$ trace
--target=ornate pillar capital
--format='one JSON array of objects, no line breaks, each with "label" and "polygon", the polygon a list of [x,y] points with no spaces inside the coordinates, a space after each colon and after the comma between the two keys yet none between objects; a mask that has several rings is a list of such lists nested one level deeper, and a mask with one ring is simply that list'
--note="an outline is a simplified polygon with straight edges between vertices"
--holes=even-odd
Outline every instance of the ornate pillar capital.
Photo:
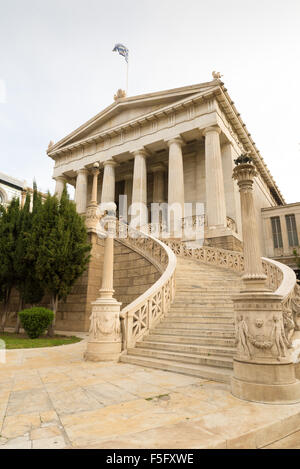
[{"label": "ornate pillar capital", "polygon": [[66,177],[62,175],[57,176],[52,178],[57,182],[60,181],[64,183],[66,182]]},{"label": "ornate pillar capital", "polygon": [[258,174],[254,165],[249,163],[245,163],[235,166],[235,167],[233,171],[233,179],[237,180],[238,185],[240,189],[240,191],[245,191],[252,190],[254,179],[257,175]]},{"label": "ornate pillar capital", "polygon": [[204,136],[208,135],[206,134],[212,132],[217,132],[219,135],[221,132],[221,131],[220,127],[216,126],[210,126],[206,128],[202,131],[203,136]]},{"label": "ornate pillar capital", "polygon": [[88,175],[89,171],[87,168],[83,167],[84,168],[81,168],[77,170],[76,169],[76,173],[77,175],[81,174]]}]

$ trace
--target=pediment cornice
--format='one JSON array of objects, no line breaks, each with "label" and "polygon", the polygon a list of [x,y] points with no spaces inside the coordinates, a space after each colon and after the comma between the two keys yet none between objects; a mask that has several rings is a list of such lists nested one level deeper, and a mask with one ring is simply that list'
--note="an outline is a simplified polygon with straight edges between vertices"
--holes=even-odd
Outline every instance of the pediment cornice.
[{"label": "pediment cornice", "polygon": [[[245,150],[250,150],[260,174],[272,192],[273,197],[277,198],[278,203],[285,203],[284,199],[248,130],[221,80],[217,79],[210,82],[161,92],[151,93],[133,97],[119,99],[67,136],[52,146],[47,150],[47,154],[55,160],[60,155],[73,150],[93,143],[97,143],[120,134],[128,129],[132,129],[154,121],[200,102],[215,98],[219,105],[232,129],[236,134],[238,138]],[[97,132],[89,136],[82,136],[95,126],[105,122],[110,116],[115,115],[127,109],[147,104],[160,103],[165,100],[167,105],[122,123]],[[168,100],[173,100],[169,104]]]}]

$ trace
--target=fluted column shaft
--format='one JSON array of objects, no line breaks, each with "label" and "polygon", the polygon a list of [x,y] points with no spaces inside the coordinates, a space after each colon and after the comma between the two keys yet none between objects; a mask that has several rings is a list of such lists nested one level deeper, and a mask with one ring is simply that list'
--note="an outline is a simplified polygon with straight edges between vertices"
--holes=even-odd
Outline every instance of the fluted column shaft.
[{"label": "fluted column shaft", "polygon": [[115,166],[118,164],[112,160],[108,160],[103,163],[104,168],[103,181],[102,188],[101,203],[103,203],[114,202],[115,198]]},{"label": "fluted column shaft", "polygon": [[235,167],[233,173],[233,178],[237,180],[240,192],[241,204],[242,228],[244,252],[244,262],[245,264],[243,280],[248,284],[248,288],[251,288],[251,283],[256,286],[257,281],[263,285],[266,278],[263,269],[261,255],[262,255],[259,241],[259,237],[253,196],[253,184],[254,178],[257,174],[254,165],[250,164],[242,164]]},{"label": "fluted column shaft", "polygon": [[87,202],[87,197],[88,175],[88,170],[84,168],[79,170],[78,169],[76,183],[75,195],[75,199],[77,212],[81,214],[86,212]]},{"label": "fluted column shaft", "polygon": [[221,152],[219,135],[221,132],[220,128],[216,127],[209,127],[202,133],[205,137],[205,157],[206,179],[206,208],[208,227],[212,226],[221,225],[226,226],[226,213],[225,196]]},{"label": "fluted column shaft", "polygon": [[147,211],[147,173],[146,160],[148,153],[143,149],[133,152],[134,158],[133,184],[132,191],[132,207],[133,211],[137,217],[138,222],[136,227],[141,227],[147,224],[147,220],[148,216]]},{"label": "fluted column shaft", "polygon": [[55,178],[56,183],[55,190],[55,195],[56,195],[58,199],[60,199],[65,186],[66,180],[63,176],[59,176]]},{"label": "fluted column shaft", "polygon": [[90,203],[97,204],[98,183],[99,170],[99,166],[94,166],[92,170],[93,177],[92,186],[92,190],[91,199]]},{"label": "fluted column shaft", "polygon": [[162,164],[152,167],[153,177],[153,202],[156,203],[160,203],[164,202],[164,175],[165,169]]},{"label": "fluted column shaft", "polygon": [[184,216],[184,179],[183,164],[182,147],[183,143],[182,139],[180,137],[168,140],[169,152],[168,179],[168,195],[169,217],[169,230],[172,236],[180,236],[182,223],[182,219]]},{"label": "fluted column shaft", "polygon": [[102,276],[102,282],[100,292],[100,298],[112,298],[114,293],[113,284],[113,270],[114,248],[114,241],[113,236],[108,233],[107,237],[105,238],[104,247],[104,256]]}]

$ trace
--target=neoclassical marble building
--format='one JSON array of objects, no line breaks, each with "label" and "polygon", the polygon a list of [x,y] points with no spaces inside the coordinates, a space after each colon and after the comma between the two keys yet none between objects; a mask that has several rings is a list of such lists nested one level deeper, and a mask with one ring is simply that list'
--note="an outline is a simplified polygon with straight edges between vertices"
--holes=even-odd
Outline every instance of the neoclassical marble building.
[{"label": "neoclassical marble building", "polygon": [[152,202],[179,203],[203,203],[205,212],[205,239],[211,245],[240,251],[242,242],[240,201],[237,183],[231,178],[235,160],[243,151],[250,151],[259,173],[255,180],[254,195],[261,246],[264,250],[261,209],[284,204],[284,199],[233,102],[220,78],[206,83],[132,97],[126,97],[121,93],[115,94],[115,102],[56,144],[50,143],[47,153],[54,161],[53,177],[56,181],[56,192],[60,194],[65,182],[74,185],[76,189],[76,203],[78,212],[84,214],[91,196],[92,180],[91,170],[94,163],[99,161],[101,169],[98,186],[98,202],[118,201],[120,193],[127,195],[128,204],[140,202],[147,204],[151,222],[150,207]]}]

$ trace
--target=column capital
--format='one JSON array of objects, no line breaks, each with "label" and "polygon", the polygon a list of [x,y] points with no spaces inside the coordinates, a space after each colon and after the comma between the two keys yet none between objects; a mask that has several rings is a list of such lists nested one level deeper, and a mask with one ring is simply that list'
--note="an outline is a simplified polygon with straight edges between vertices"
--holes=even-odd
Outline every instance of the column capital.
[{"label": "column capital", "polygon": [[213,132],[217,132],[219,135],[221,132],[221,131],[220,127],[216,126],[210,126],[206,128],[202,131],[204,137],[208,133]]},{"label": "column capital", "polygon": [[112,159],[109,159],[107,160],[102,163],[104,167],[107,166],[109,166],[114,167],[118,165],[118,163]]},{"label": "column capital", "polygon": [[184,142],[180,135],[179,136],[173,137],[168,140],[165,140],[165,141],[170,148],[170,146],[171,144],[176,143],[182,146],[184,143]]},{"label": "column capital", "polygon": [[84,174],[88,175],[89,171],[88,169],[84,167],[85,168],[81,168],[77,170],[76,171],[77,176],[79,174]]},{"label": "column capital", "polygon": [[134,150],[130,152],[134,157],[138,155],[144,156],[145,158],[151,155],[150,154],[145,148],[139,148],[141,149]]},{"label": "column capital", "polygon": [[52,178],[56,181],[67,182],[66,177],[62,175],[60,175]]}]

